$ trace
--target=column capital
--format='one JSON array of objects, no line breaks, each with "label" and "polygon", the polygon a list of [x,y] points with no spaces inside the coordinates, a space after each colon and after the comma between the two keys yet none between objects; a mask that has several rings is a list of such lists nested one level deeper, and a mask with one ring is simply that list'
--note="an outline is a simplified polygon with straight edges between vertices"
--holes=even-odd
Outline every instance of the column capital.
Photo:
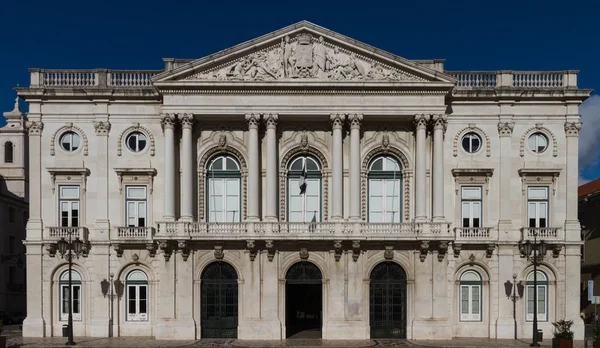
[{"label": "column capital", "polygon": [[580,122],[566,122],[564,126],[566,136],[569,137],[578,137],[580,131],[582,127],[582,123]]},{"label": "column capital", "polygon": [[183,129],[192,129],[192,128],[194,121],[194,117],[193,113],[179,113],[178,115],[178,119],[179,119]]},{"label": "column capital", "polygon": [[256,113],[247,113],[245,116],[245,118],[248,123],[250,129],[258,129],[259,122],[260,118],[260,114]]},{"label": "column capital", "polygon": [[514,127],[514,122],[499,122],[498,124],[498,128],[499,136],[502,137],[510,137],[512,134]]},{"label": "column capital", "polygon": [[96,135],[100,135],[107,136],[110,131],[111,127],[111,123],[108,121],[93,121],[93,125],[96,133]]},{"label": "column capital", "polygon": [[29,136],[41,136],[42,130],[43,132],[44,125],[42,121],[27,121],[26,124],[26,128],[28,131]]},{"label": "column capital", "polygon": [[355,113],[350,113],[352,114],[348,114],[348,120],[350,121],[350,125],[351,129],[359,129],[361,125],[363,118],[363,114]]},{"label": "column capital", "polygon": [[426,129],[428,121],[429,121],[430,117],[429,115],[425,114],[416,114],[414,119],[414,123],[417,130],[422,129]]},{"label": "column capital", "polygon": [[440,129],[444,131],[446,130],[447,126],[447,122],[448,116],[445,114],[433,114],[431,118],[434,130]]},{"label": "column capital", "polygon": [[341,129],[343,125],[343,122],[345,118],[345,115],[340,113],[334,113],[330,114],[330,121],[332,122],[333,128],[334,129]]},{"label": "column capital", "polygon": [[163,130],[168,129],[174,129],[176,121],[176,114],[172,113],[165,113],[161,114],[161,124],[163,128]]},{"label": "column capital", "polygon": [[278,114],[274,113],[266,113],[264,114],[263,115],[263,119],[265,120],[267,127],[267,129],[275,129],[277,125],[278,118]]}]

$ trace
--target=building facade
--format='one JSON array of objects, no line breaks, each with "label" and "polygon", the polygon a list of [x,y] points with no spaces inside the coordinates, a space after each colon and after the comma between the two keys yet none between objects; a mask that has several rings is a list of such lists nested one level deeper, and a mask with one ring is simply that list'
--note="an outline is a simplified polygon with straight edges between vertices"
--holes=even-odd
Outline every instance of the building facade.
[{"label": "building facade", "polygon": [[[600,257],[594,251],[600,247],[600,217],[597,215],[600,207],[600,178],[582,185],[578,187],[578,213],[582,231],[582,239],[584,244],[582,248],[581,283],[582,281],[581,304],[581,309],[587,322],[591,321],[596,310],[597,306],[590,301],[589,295],[595,296],[599,296],[600,292]],[[588,281],[592,281],[595,284],[589,289]]]},{"label": "building facade", "polygon": [[[28,203],[27,140],[25,125],[25,116],[21,113],[17,99],[13,111],[3,113],[7,123],[4,127],[0,128],[0,144],[2,148],[0,163],[0,311],[8,315],[11,321],[24,314],[26,310],[25,283],[25,249],[23,242],[26,238],[26,224],[28,217]],[[4,324],[7,324],[8,319],[4,317]]]},{"label": "building facade", "polygon": [[[576,338],[583,338],[583,323],[579,318],[580,227],[577,215],[579,105],[591,92],[577,88],[577,72],[447,72],[443,60],[409,61],[305,21],[198,60],[165,59],[164,71],[65,70],[31,69],[31,85],[16,91],[29,105],[28,121],[32,202],[27,230],[28,309],[23,336],[59,336],[72,298],[75,336],[153,336],[159,339],[188,339],[214,337],[283,339],[308,330],[325,339],[359,339],[382,337],[418,339],[445,339],[453,337],[515,337],[531,337],[534,307],[545,335],[551,334],[552,320],[575,319]],[[550,246],[538,272],[538,306],[534,306],[531,262],[521,254],[521,243],[535,236]],[[66,262],[56,250],[56,241],[71,234],[85,240],[85,255],[75,260],[72,285],[69,289]],[[521,290],[515,313],[509,296],[512,283]]]}]

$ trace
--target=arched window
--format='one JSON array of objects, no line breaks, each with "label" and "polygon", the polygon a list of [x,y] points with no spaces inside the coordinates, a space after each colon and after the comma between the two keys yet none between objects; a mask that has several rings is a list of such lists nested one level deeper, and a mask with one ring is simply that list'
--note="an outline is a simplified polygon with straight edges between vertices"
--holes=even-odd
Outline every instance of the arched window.
[{"label": "arched window", "polygon": [[466,271],[461,275],[460,282],[460,321],[481,321],[482,315],[481,316],[482,310],[481,306],[482,302],[482,280],[480,275],[474,271]]},{"label": "arched window", "polygon": [[140,270],[132,270],[127,276],[126,280],[127,298],[126,302],[127,306],[127,321],[148,321],[148,279],[146,274]]},{"label": "arched window", "polygon": [[13,163],[13,158],[14,146],[12,142],[9,141],[5,143],[4,152],[4,162],[7,163]]},{"label": "arched window", "polygon": [[[537,270],[537,317],[538,321],[547,321],[548,319],[547,312],[548,314],[548,279],[545,273]],[[534,273],[531,271],[527,277],[526,288],[526,321],[533,321],[535,309],[534,303]]]},{"label": "arched window", "polygon": [[402,179],[401,166],[396,158],[389,156],[379,156],[370,162],[368,174],[368,222],[376,222],[398,223],[402,221],[401,210]]},{"label": "arched window", "polygon": [[240,166],[238,162],[234,157],[227,155],[221,155],[211,160],[208,165],[207,182],[208,188],[207,217],[207,221],[212,222],[240,222],[241,201],[240,197],[241,185],[241,177]]},{"label": "arched window", "polygon": [[320,163],[314,157],[302,155],[291,161],[288,170],[288,183],[287,187],[288,193],[288,205],[288,222],[317,222],[321,221],[321,211],[322,177]]},{"label": "arched window", "polygon": [[59,282],[60,320],[63,321],[67,321],[69,314],[69,306],[72,300],[73,305],[72,309],[73,315],[73,320],[78,321],[82,321],[81,308],[82,280],[80,274],[75,271],[71,271],[71,287],[69,290],[69,271],[64,271],[61,275]]}]

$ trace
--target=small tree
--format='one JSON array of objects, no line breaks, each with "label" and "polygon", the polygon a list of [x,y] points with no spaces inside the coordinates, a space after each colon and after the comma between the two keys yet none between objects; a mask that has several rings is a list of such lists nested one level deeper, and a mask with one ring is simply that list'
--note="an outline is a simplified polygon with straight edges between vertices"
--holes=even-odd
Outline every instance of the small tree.
[{"label": "small tree", "polygon": [[572,324],[573,326],[573,321],[571,320],[567,321],[563,320],[558,320],[560,321],[554,322],[551,324],[555,327],[554,338],[559,339],[569,340],[573,340],[574,334],[572,330],[571,329]]}]

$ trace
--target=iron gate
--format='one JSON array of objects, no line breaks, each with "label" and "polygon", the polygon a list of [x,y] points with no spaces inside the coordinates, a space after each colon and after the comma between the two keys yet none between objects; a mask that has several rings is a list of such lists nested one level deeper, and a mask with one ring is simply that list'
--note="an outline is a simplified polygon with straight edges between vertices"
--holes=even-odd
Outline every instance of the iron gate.
[{"label": "iron gate", "polygon": [[206,267],[202,275],[201,296],[201,338],[237,338],[238,314],[238,291],[237,274],[234,268],[230,265],[224,262],[216,262]]},{"label": "iron gate", "polygon": [[371,273],[370,282],[370,334],[371,338],[406,338],[406,274],[400,265],[392,262],[383,262],[375,267]]}]

